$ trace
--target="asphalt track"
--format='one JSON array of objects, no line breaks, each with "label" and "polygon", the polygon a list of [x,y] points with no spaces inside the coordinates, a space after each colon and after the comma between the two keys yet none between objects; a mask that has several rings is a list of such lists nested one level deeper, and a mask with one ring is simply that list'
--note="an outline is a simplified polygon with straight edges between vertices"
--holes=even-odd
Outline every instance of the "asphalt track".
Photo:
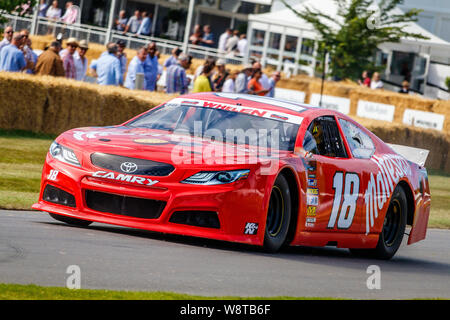
[{"label": "asphalt track", "polygon": [[[170,291],[209,296],[235,295],[240,296],[283,296],[336,297],[362,299],[391,299],[440,297],[450,299],[450,230],[429,230],[426,240],[411,246],[403,244],[396,256],[390,261],[379,261],[353,257],[347,250],[332,248],[309,248],[301,247],[287,248],[277,254],[266,254],[254,247],[209,240],[155,233],[95,223],[86,228],[72,227],[56,221],[43,212],[4,211],[0,211],[0,283],[36,284],[46,286],[65,286],[69,276],[66,272],[69,265],[77,265],[81,269],[81,288],[148,291]],[[371,265],[379,265],[381,272],[381,289],[368,290],[366,282],[369,276],[366,269]]]}]

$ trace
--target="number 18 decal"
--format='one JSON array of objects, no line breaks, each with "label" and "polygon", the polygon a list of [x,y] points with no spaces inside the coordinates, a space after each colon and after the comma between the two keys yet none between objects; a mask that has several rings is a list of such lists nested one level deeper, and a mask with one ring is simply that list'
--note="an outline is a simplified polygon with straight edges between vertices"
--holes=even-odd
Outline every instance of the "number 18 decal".
[{"label": "number 18 decal", "polygon": [[[355,173],[346,173],[344,178],[344,172],[336,172],[333,178],[333,188],[335,191],[334,200],[330,218],[328,224],[328,228],[334,228],[335,226],[337,217],[339,216],[337,223],[338,229],[348,229],[352,224],[356,209],[356,203],[358,198],[360,182],[359,176]],[[343,195],[343,201],[341,200]]]}]

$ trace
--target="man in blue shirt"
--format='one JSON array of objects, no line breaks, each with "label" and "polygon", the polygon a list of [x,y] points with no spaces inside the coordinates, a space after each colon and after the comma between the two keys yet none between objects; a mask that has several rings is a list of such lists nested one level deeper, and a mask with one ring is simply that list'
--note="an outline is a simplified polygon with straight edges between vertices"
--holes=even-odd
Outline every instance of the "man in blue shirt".
[{"label": "man in blue shirt", "polygon": [[139,35],[149,36],[151,31],[152,21],[150,17],[148,12],[144,11],[142,15],[142,19],[143,18],[138,30],[137,33]]},{"label": "man in blue shirt", "polygon": [[190,82],[190,78],[187,78],[185,69],[188,69],[191,63],[191,58],[183,53],[179,55],[177,63],[172,65],[167,69],[166,80],[166,93],[177,93],[184,94],[188,92],[188,87]]},{"label": "man in blue shirt", "polygon": [[97,83],[101,85],[122,85],[123,81],[122,72],[120,66],[120,62],[117,56],[118,48],[117,44],[113,43],[109,43],[107,46],[107,54],[102,54],[99,59],[91,63],[91,68],[98,74]]},{"label": "man in blue shirt", "polygon": [[124,40],[119,40],[116,42],[118,46],[118,51],[117,56],[120,62],[120,65],[122,73],[122,79],[123,79],[126,72],[127,64],[127,56],[124,50],[125,50],[126,44]]},{"label": "man in blue shirt", "polygon": [[26,60],[24,54],[18,47],[22,45],[23,37],[20,33],[14,33],[10,44],[2,48],[0,55],[0,71],[19,72],[26,68],[29,64]]},{"label": "man in blue shirt", "polygon": [[128,20],[128,18],[126,18],[126,12],[125,10],[121,10],[119,13],[119,18],[115,20],[116,30],[119,31],[124,31],[126,27]]},{"label": "man in blue shirt", "polygon": [[212,32],[211,33],[211,28],[209,25],[205,25],[203,29],[204,33],[202,38],[201,40],[201,44],[206,47],[213,47],[215,43],[214,40],[214,36]]},{"label": "man in blue shirt", "polygon": [[156,43],[152,42],[148,44],[147,49],[148,56],[147,57],[144,65],[145,77],[146,86],[145,89],[150,91],[154,91],[156,90],[156,86],[158,74],[158,59],[156,55],[157,50]]},{"label": "man in blue shirt", "polygon": [[[125,87],[131,89],[136,89],[136,79],[136,75],[139,73],[144,74],[144,69],[145,63],[147,56],[147,49],[144,47],[138,50],[137,54],[131,61],[128,67],[128,70],[125,82]],[[145,88],[146,82],[144,76],[144,84],[143,88]],[[141,89],[142,88],[137,88],[137,89]]]},{"label": "man in blue shirt", "polygon": [[164,61],[164,66],[166,69],[170,66],[177,63],[178,57],[181,53],[182,52],[181,49],[177,48],[172,49],[172,53],[170,57],[166,59],[165,63]]},{"label": "man in blue shirt", "polygon": [[277,82],[281,79],[281,75],[280,72],[277,71],[273,73],[271,78],[268,80],[270,85],[270,90],[266,96],[273,97],[275,96],[275,89]]}]

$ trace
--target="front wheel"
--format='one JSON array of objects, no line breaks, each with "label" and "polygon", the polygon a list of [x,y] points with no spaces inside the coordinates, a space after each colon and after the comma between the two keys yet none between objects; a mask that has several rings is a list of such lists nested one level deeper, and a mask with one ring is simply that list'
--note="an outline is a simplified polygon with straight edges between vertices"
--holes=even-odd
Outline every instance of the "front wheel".
[{"label": "front wheel", "polygon": [[362,256],[386,260],[391,259],[400,247],[406,227],[407,217],[407,201],[405,193],[402,187],[397,186],[391,199],[385,218],[382,231],[379,236],[379,239],[376,248],[372,249],[351,249],[351,253]]},{"label": "front wheel", "polygon": [[285,242],[288,233],[291,216],[291,198],[288,183],[283,175],[277,176],[277,178],[272,188],[267,215],[264,240],[264,249],[268,252],[276,252],[282,247]]},{"label": "front wheel", "polygon": [[74,218],[69,217],[61,215],[50,213],[49,214],[50,216],[56,220],[67,223],[67,224],[76,226],[83,227],[89,226],[92,222],[93,221],[90,221]]}]

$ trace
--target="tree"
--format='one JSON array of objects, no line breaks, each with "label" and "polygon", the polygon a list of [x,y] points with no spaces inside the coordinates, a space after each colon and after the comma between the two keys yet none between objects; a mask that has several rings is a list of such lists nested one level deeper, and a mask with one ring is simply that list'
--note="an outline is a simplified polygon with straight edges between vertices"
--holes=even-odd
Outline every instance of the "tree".
[{"label": "tree", "polygon": [[1,0],[0,3],[0,32],[2,28],[1,25],[7,22],[8,21],[4,16],[5,14],[16,13],[21,16],[22,16],[27,13],[37,4],[37,0]]},{"label": "tree", "polygon": [[300,12],[296,10],[284,0],[281,1],[298,16],[312,25],[320,36],[319,52],[328,52],[330,56],[330,75],[336,78],[343,79],[347,78],[355,80],[359,78],[363,70],[375,71],[379,69],[374,65],[374,55],[379,45],[383,43],[398,43],[402,38],[429,39],[421,34],[406,32],[405,27],[408,23],[415,22],[421,10],[413,9],[401,14],[392,10],[404,0],[334,0],[338,6],[337,16],[329,16],[312,8],[307,7],[304,11]]}]

